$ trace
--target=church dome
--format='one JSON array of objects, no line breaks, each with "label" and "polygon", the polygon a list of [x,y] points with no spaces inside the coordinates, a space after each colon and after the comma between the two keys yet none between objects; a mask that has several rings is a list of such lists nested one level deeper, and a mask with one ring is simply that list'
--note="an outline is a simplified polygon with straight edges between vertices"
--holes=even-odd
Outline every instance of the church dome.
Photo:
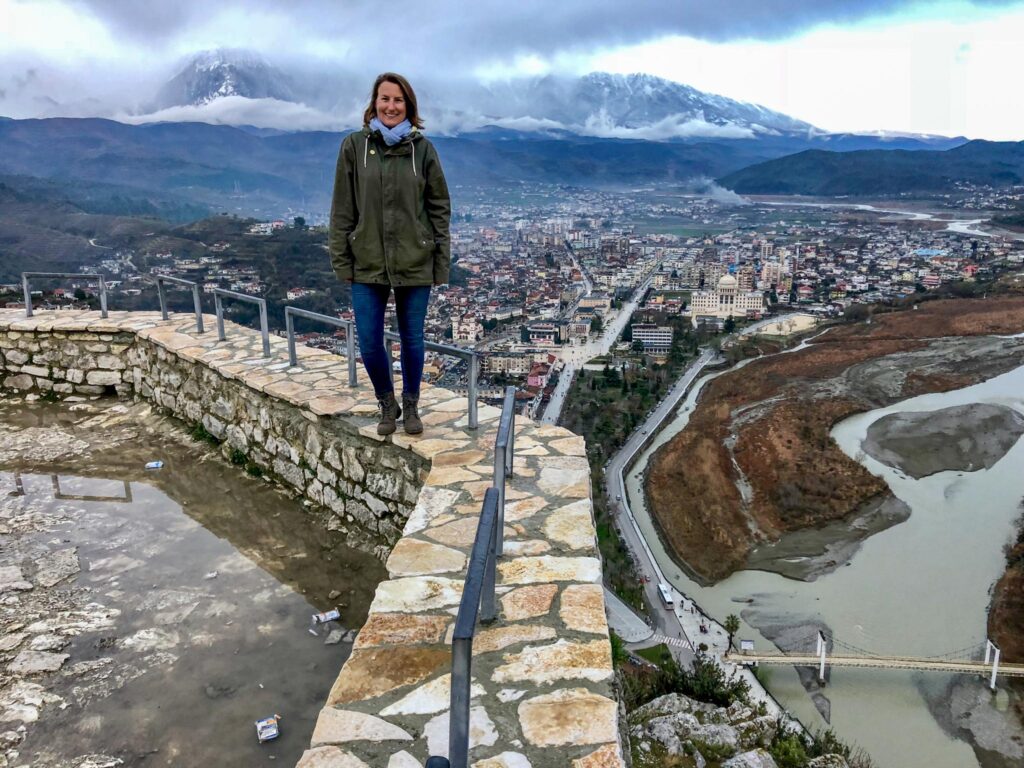
[{"label": "church dome", "polygon": [[718,289],[735,289],[738,285],[737,279],[731,275],[727,274],[720,278],[718,285]]}]

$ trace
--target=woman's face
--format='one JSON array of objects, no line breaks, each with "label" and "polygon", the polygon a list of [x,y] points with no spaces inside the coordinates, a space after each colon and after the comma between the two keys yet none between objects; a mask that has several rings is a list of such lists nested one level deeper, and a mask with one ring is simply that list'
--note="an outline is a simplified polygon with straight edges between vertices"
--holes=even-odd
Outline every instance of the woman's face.
[{"label": "woman's face", "polygon": [[401,87],[395,83],[385,81],[379,85],[375,104],[375,108],[378,119],[388,128],[392,128],[406,119],[406,102]]}]

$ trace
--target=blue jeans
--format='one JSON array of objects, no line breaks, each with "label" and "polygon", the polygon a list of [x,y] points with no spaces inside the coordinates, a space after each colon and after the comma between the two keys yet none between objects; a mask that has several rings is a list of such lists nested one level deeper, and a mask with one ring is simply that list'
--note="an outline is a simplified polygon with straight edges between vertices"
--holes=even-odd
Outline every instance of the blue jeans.
[{"label": "blue jeans", "polygon": [[[351,283],[351,291],[357,334],[363,363],[372,382],[378,399],[395,390],[383,335],[385,310],[392,287],[387,285]],[[396,308],[401,344],[401,364],[404,394],[418,398],[424,363],[424,323],[431,286],[394,287]]]}]

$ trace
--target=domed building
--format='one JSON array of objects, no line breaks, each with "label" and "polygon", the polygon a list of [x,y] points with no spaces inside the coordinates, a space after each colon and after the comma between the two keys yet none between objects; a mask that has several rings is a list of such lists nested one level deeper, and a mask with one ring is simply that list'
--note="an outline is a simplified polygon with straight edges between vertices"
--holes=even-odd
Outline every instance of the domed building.
[{"label": "domed building", "polygon": [[689,312],[693,326],[697,327],[703,323],[721,328],[727,318],[731,316],[736,319],[759,318],[764,312],[765,302],[763,293],[758,291],[740,291],[738,281],[734,276],[727,274],[720,278],[715,290],[694,291],[691,296]]}]

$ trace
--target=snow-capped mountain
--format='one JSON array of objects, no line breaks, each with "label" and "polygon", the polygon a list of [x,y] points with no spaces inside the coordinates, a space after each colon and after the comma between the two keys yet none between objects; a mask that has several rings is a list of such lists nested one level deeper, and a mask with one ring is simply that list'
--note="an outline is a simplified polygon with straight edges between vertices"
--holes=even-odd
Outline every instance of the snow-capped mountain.
[{"label": "snow-capped mountain", "polygon": [[[677,138],[749,138],[761,135],[806,135],[814,126],[766,108],[699,91],[693,87],[645,74],[620,75],[596,72],[581,77],[547,76],[490,83],[417,81],[421,107],[435,133],[456,135],[489,126],[517,130],[605,137],[662,140]],[[197,53],[161,88],[149,112],[154,120],[194,120],[285,129],[338,129],[358,120],[364,104],[366,84],[331,73],[306,72],[288,75],[256,53],[234,48]]]},{"label": "snow-capped mountain", "polygon": [[207,105],[221,98],[235,96],[251,99],[275,99],[281,101],[297,101],[290,77],[270,64],[262,57],[250,51],[235,49],[220,49],[198,53],[190,58],[179,72],[161,88],[155,99],[155,109],[165,109],[173,107]]},{"label": "snow-capped mountain", "polygon": [[591,135],[661,139],[675,137],[698,136],[739,137],[769,133],[805,133],[814,128],[810,124],[758,105],[746,103],[703,92],[689,86],[646,74],[621,75],[595,72],[578,78],[569,78],[550,76],[483,87],[477,100],[489,113],[501,118],[530,118],[555,122],[575,132]]}]

